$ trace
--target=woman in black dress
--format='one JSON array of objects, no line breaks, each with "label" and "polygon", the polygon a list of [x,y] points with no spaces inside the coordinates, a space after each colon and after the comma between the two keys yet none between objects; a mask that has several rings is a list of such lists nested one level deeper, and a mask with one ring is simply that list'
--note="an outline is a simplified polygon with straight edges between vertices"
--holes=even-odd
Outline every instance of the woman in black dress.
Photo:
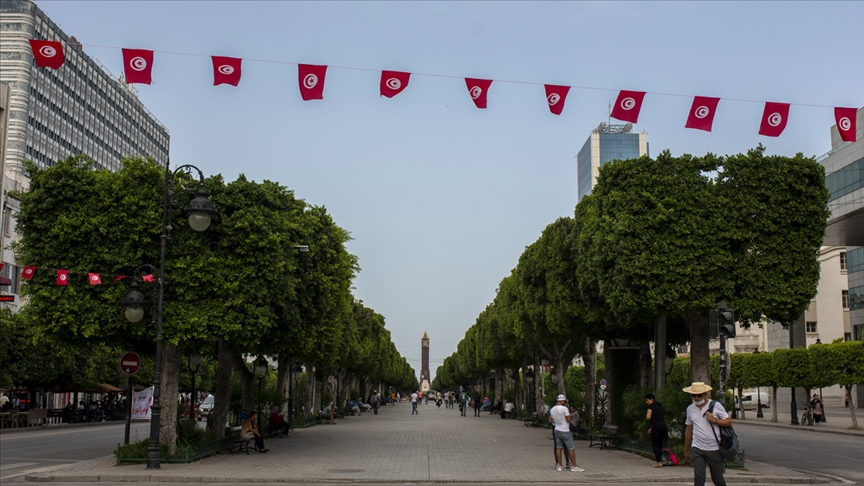
[{"label": "woman in black dress", "polygon": [[663,447],[666,441],[668,433],[663,408],[659,402],[656,402],[653,394],[647,394],[645,398],[648,406],[646,417],[650,425],[648,432],[651,436],[651,441],[656,462],[651,466],[656,467],[663,467],[661,460]]}]

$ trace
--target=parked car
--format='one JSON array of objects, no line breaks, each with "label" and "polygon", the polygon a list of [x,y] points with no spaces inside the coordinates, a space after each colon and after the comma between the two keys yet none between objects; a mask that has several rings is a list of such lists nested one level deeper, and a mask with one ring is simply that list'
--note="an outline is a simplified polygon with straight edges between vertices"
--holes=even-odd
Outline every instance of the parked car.
[{"label": "parked car", "polygon": [[210,394],[198,407],[198,419],[199,421],[209,416],[210,411],[211,411],[214,405],[214,396]]},{"label": "parked car", "polygon": [[757,398],[757,392],[746,392],[742,394],[741,403],[743,410],[756,410],[760,399],[761,401],[761,405],[763,409],[770,408],[770,395],[766,392],[760,392],[760,397]]}]

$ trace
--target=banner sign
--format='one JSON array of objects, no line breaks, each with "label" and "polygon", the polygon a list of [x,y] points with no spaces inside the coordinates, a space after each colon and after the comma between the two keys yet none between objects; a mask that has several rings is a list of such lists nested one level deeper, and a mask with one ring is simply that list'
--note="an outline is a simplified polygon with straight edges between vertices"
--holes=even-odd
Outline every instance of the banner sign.
[{"label": "banner sign", "polygon": [[151,406],[153,402],[153,387],[146,388],[148,389],[133,393],[132,411],[131,418],[135,420],[149,420],[151,417]]}]

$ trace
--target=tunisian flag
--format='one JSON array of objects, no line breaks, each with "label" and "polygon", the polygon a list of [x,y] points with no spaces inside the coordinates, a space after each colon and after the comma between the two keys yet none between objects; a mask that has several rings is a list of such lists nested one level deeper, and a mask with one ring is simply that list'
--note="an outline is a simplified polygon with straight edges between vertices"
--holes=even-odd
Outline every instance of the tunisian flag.
[{"label": "tunisian flag", "polygon": [[691,107],[685,128],[689,128],[702,130],[710,132],[711,131],[717,105],[719,102],[720,98],[706,97],[696,96]]},{"label": "tunisian flag", "polygon": [[39,40],[33,40],[29,40],[33,54],[35,63],[37,67],[48,67],[56,70],[60,68],[65,61],[65,57],[62,45],[59,41]]},{"label": "tunisian flag", "polygon": [[787,123],[790,104],[786,103],[782,103],[766,102],[759,131],[760,135],[772,137],[777,137],[782,133],[785,128]]},{"label": "tunisian flag", "polygon": [[552,114],[559,115],[562,113],[567,95],[571,87],[567,86],[547,85],[545,87],[547,103]]},{"label": "tunisian flag", "polygon": [[241,65],[242,59],[238,58],[218,56],[212,56],[212,60],[214,72],[214,85],[228,84],[236,87],[239,84],[241,76]]},{"label": "tunisian flag", "polygon": [[391,98],[402,92],[407,86],[409,82],[410,73],[384,70],[381,75],[380,86],[380,95],[389,98]]},{"label": "tunisian flag", "polygon": [[323,95],[324,85],[327,65],[316,65],[298,64],[298,79],[301,96],[304,101],[313,100],[323,100]]},{"label": "tunisian flag", "polygon": [[621,90],[617,98],[615,105],[612,110],[610,116],[619,120],[633,123],[637,123],[644,97],[647,92]]},{"label": "tunisian flag", "polygon": [[25,266],[22,272],[22,273],[21,277],[28,280],[32,280],[33,276],[35,275],[36,267],[34,266]]},{"label": "tunisian flag", "polygon": [[67,286],[68,284],[68,270],[57,270],[56,283],[59,286]]},{"label": "tunisian flag", "polygon": [[124,71],[127,84],[137,83],[142,84],[151,84],[152,78],[153,51],[141,49],[124,49],[122,51],[124,62]]},{"label": "tunisian flag", "polygon": [[856,142],[856,118],[857,112],[856,108],[851,108],[835,107],[834,109],[836,125],[842,141],[847,142]]},{"label": "tunisian flag", "polygon": [[101,278],[99,274],[93,273],[88,273],[88,281],[91,286],[94,285],[101,285]]},{"label": "tunisian flag", "polygon": [[492,82],[492,80],[465,78],[467,88],[472,99],[477,108],[484,109],[487,107],[487,91]]}]

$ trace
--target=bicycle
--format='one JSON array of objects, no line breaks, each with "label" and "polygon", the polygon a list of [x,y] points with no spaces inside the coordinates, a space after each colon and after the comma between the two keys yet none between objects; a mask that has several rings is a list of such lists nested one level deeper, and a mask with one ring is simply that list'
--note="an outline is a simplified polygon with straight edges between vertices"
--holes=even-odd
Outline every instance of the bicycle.
[{"label": "bicycle", "polygon": [[812,412],[810,407],[805,407],[805,410],[800,419],[799,425],[803,426],[807,425],[809,426],[813,426],[813,417]]}]

